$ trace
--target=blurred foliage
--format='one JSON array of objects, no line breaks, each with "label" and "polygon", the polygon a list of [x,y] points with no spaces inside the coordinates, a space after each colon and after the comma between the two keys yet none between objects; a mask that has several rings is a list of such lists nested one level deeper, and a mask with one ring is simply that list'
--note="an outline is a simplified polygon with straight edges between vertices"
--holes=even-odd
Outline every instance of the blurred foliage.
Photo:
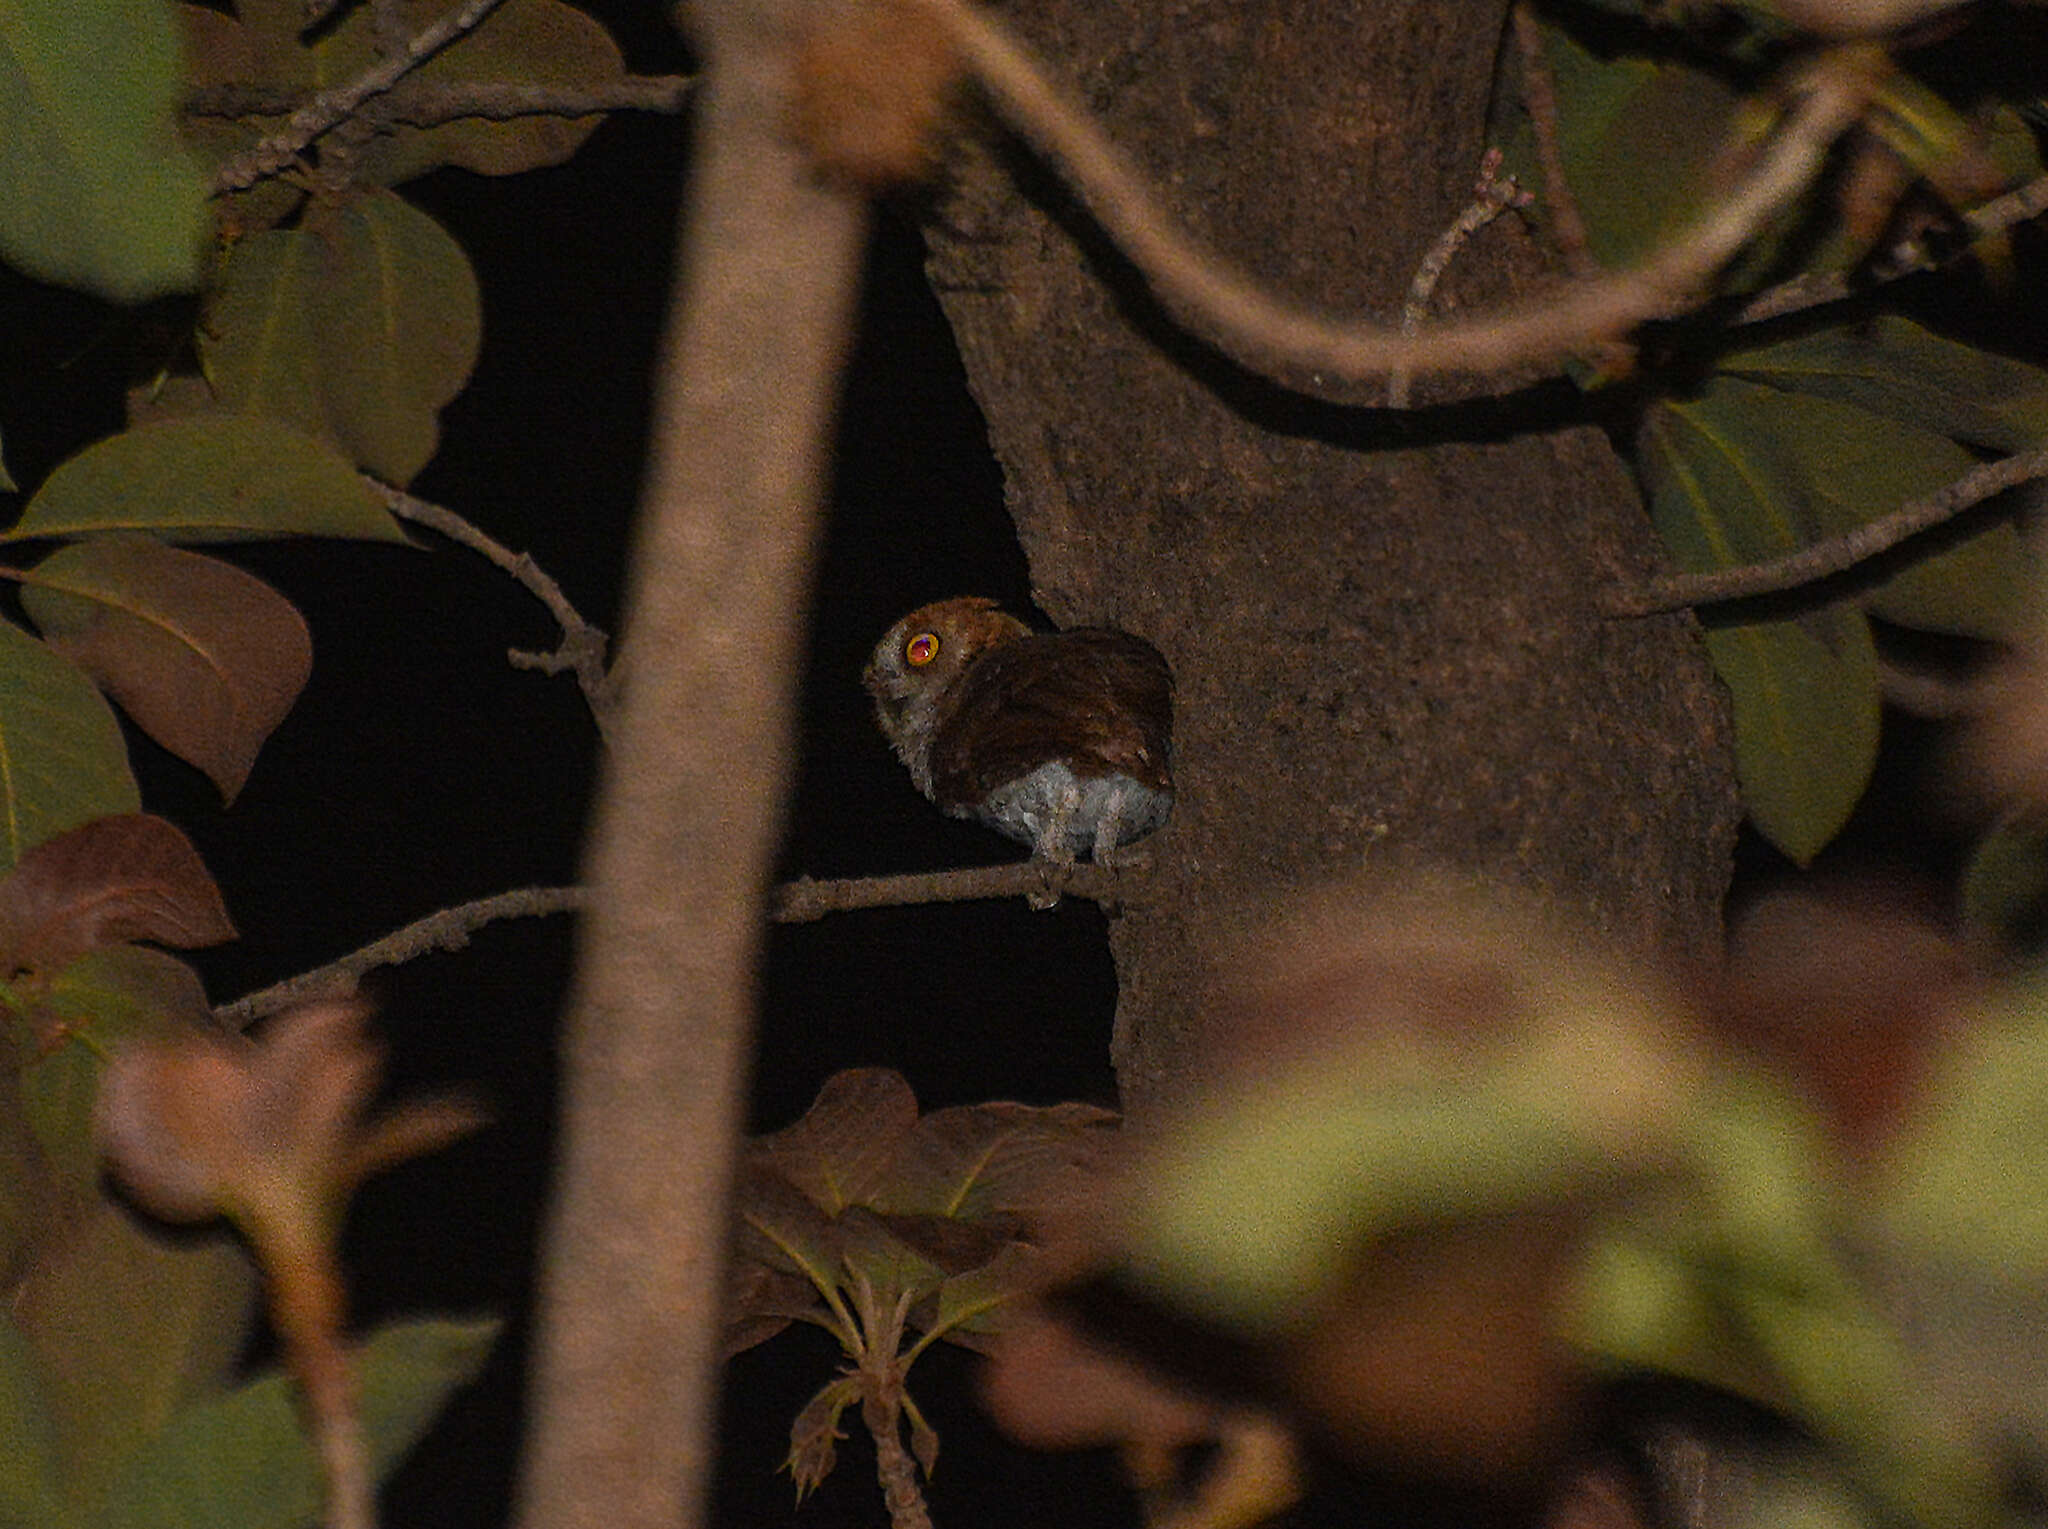
[{"label": "blurred foliage", "polygon": [[[2048,1457],[2048,1365],[2035,1324],[2048,1294],[2048,988],[2037,973],[1996,984],[1962,978],[1946,943],[1887,912],[1797,905],[1721,970],[1671,981],[1589,961],[1584,940],[1467,899],[1351,893],[1295,918],[1250,977],[1245,1001],[1300,1037],[1291,1047],[1237,1050],[1210,1098],[1164,1124],[1125,1183],[1096,1264],[1124,1289],[1227,1337],[1254,1361],[1236,1372],[1319,1438],[1396,1469],[1516,1474],[1573,1456],[1586,1389],[1655,1375],[1738,1395],[1809,1443],[1747,1485],[1759,1523],[1784,1510],[1843,1525],[1985,1526],[2016,1523],[2015,1471]],[[1878,982],[1813,946],[1892,950]],[[1058,1407],[1085,1416],[1093,1376],[1074,1370]],[[1910,1034],[1878,1021],[1903,1011],[1918,1015]],[[1294,968],[1303,949],[1324,951],[1311,974]],[[1528,1360],[1555,1343],[1556,1364]]]}]

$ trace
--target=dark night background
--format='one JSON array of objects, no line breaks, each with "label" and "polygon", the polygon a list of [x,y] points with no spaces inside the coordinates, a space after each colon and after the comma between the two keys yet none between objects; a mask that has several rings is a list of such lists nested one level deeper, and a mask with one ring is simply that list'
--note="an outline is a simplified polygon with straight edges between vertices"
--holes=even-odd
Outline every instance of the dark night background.
[{"label": "dark night background", "polygon": [[[217,1001],[320,963],[436,908],[510,887],[571,881],[594,763],[594,729],[570,680],[512,670],[506,647],[551,648],[559,636],[540,605],[483,560],[421,532],[426,551],[318,542],[228,549],[300,604],[316,636],[316,671],[306,697],[269,743],[242,798],[225,812],[201,776],[132,735],[147,806],[189,830],[222,884],[243,939],[196,958]],[[485,302],[484,351],[472,385],[444,414],[442,451],[414,486],[548,568],[587,617],[616,632],[623,549],[644,458],[649,366],[662,321],[687,133],[677,120],[626,116],[608,123],[568,166],[498,181],[447,171],[403,189],[456,233],[478,266]],[[812,615],[802,758],[782,870],[822,878],[1008,859],[1003,840],[940,817],[915,793],[870,722],[856,676],[874,639],[911,605],[955,593],[987,593],[1028,611],[1028,582],[981,423],[922,273],[914,219],[898,209],[880,219],[861,340],[849,373],[831,517]],[[543,1208],[554,1080],[553,1025],[570,971],[571,928],[561,919],[495,926],[460,955],[425,958],[379,978],[392,1093],[468,1083],[490,1099],[499,1123],[471,1141],[367,1185],[349,1227],[360,1320],[406,1312],[499,1310],[514,1320],[480,1384],[461,1395],[385,1497],[389,1525],[489,1526],[505,1521],[511,1489],[533,1251]],[[1015,902],[859,913],[774,932],[765,979],[753,1111],[756,1130],[787,1124],[833,1071],[861,1064],[899,1067],[928,1107],[993,1098],[1111,1100],[1107,1047],[1114,988],[1099,911],[1084,903],[1034,915]],[[127,315],[5,275],[0,309],[11,352],[0,382],[0,434],[15,479],[31,489],[57,460],[120,425],[120,393],[136,344],[164,314]],[[728,1377],[728,1443],[714,1523],[830,1529],[886,1519],[861,1431],[851,1427],[837,1475],[799,1509],[779,1467],[791,1416],[836,1367],[832,1343],[806,1328],[741,1356]],[[1131,1523],[1131,1505],[1106,1456],[1041,1457],[1023,1469],[973,1413],[971,1359],[942,1344],[914,1372],[912,1389],[946,1443],[930,1497],[938,1524]],[[1846,855],[1900,855],[1939,866],[1953,849],[1939,830],[1895,807],[1925,768],[1921,749],[1894,751],[1893,782],[1862,815]],[[688,63],[654,7],[580,1],[607,22],[639,72],[678,72]],[[1767,874],[1769,857],[1751,847],[1745,865]]]}]

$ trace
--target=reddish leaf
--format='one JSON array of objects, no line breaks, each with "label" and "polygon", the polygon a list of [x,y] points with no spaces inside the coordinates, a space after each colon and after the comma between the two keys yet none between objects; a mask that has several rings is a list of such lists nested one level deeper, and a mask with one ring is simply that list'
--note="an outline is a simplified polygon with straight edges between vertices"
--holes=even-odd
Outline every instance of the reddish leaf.
[{"label": "reddish leaf", "polygon": [[1002,1330],[1019,1297],[1045,1288],[1050,1282],[1049,1261],[1044,1251],[1026,1243],[1014,1241],[1005,1244],[990,1261],[945,1280],[932,1297],[914,1308],[909,1319],[915,1328],[980,1352],[988,1352],[992,1337]]},{"label": "reddish leaf", "polygon": [[795,1481],[799,1502],[828,1476],[836,1463],[836,1441],[845,1437],[837,1422],[846,1408],[859,1400],[860,1378],[846,1375],[825,1385],[800,1412],[792,1428],[790,1456],[785,1464]]},{"label": "reddish leaf", "polygon": [[1058,1196],[1060,1182],[1096,1161],[1110,1140],[1109,1129],[1117,1119],[1113,1112],[1078,1103],[1041,1107],[999,1102],[938,1110],[920,1119],[873,1204],[880,1210],[964,1219],[1027,1214]]},{"label": "reddish leaf", "polygon": [[922,1415],[914,1409],[907,1409],[907,1414],[912,1452],[925,1477],[930,1478],[934,1473],[940,1446],[939,1436]]},{"label": "reddish leaf", "polygon": [[65,547],[36,566],[22,601],[51,646],[84,669],[154,740],[206,773],[230,802],[245,782],[261,744],[289,711],[309,677],[313,651],[305,621],[289,601],[261,580],[226,563],[138,536],[101,537]]},{"label": "reddish leaf", "polygon": [[0,953],[10,970],[58,971],[91,950],[139,940],[186,948],[213,944],[236,937],[218,890],[189,840],[169,822],[144,813],[103,817],[32,848],[0,885]]},{"label": "reddish leaf", "polygon": [[867,1203],[882,1184],[918,1117],[915,1097],[900,1075],[889,1069],[851,1069],[827,1079],[809,1111],[793,1125],[754,1142],[750,1156],[800,1190],[813,1203],[834,1215],[849,1205]]},{"label": "reddish leaf", "polygon": [[735,1257],[729,1268],[725,1300],[722,1357],[727,1359],[780,1333],[793,1322],[823,1311],[816,1289],[806,1277],[773,1269],[755,1260]]}]

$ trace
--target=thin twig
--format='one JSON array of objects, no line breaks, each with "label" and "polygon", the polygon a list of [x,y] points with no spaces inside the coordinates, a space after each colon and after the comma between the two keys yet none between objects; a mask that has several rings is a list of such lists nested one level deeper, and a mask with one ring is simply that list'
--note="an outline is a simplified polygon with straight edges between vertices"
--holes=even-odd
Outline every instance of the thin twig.
[{"label": "thin twig", "polygon": [[[1924,239],[1914,238],[1901,243],[1885,253],[1879,273],[1859,273],[1861,283],[1853,286],[1848,273],[1805,273],[1758,293],[1737,310],[1731,322],[1738,324],[1758,323],[1856,296],[1869,287],[1884,284],[1906,276],[1940,269],[1948,260],[1935,256]],[[1966,236],[1959,244],[1958,257],[1977,243],[2048,211],[2048,175],[2043,175],[1966,214],[1962,220]]]},{"label": "thin twig", "polygon": [[514,649],[507,654],[514,666],[550,673],[573,671],[601,735],[609,742],[615,694],[607,664],[608,635],[582,617],[555,581],[525,553],[514,553],[449,508],[415,498],[375,479],[369,479],[393,515],[428,527],[477,552],[510,575],[542,602],[563,630],[563,641],[554,653],[546,654]]},{"label": "thin twig", "polygon": [[365,974],[380,967],[397,964],[434,951],[454,951],[464,948],[474,932],[494,922],[508,918],[545,916],[580,910],[584,904],[584,890],[574,886],[525,888],[496,894],[435,912],[330,963],[272,985],[217,1008],[214,1016],[222,1026],[236,1030],[287,1007],[354,987]]},{"label": "thin twig", "polygon": [[243,189],[291,165],[314,140],[351,116],[364,102],[392,88],[404,76],[460,36],[476,27],[501,0],[465,0],[355,79],[318,95],[293,114],[280,130],[220,166],[212,183],[216,194]]},{"label": "thin twig", "polygon": [[[1435,241],[1418,266],[1403,307],[1400,326],[1403,336],[1415,335],[1428,315],[1430,302],[1452,260],[1470,239],[1509,208],[1527,207],[1533,199],[1512,176],[1499,175],[1502,155],[1498,148],[1487,149],[1474,188],[1474,198]],[[1406,368],[1397,368],[1389,376],[1387,401],[1390,408],[1408,407],[1412,376]]]},{"label": "thin twig", "polygon": [[1554,81],[1545,53],[1541,25],[1529,0],[1518,0],[1512,10],[1513,29],[1520,57],[1522,102],[1530,118],[1544,184],[1544,200],[1552,237],[1568,271],[1579,277],[1592,277],[1600,269],[1591,252],[1588,230],[1569,187],[1559,146],[1559,133]]},{"label": "thin twig", "polygon": [[1047,893],[1068,894],[1110,904],[1121,902],[1128,888],[1127,873],[1080,862],[1056,869],[1042,862],[1026,861],[985,867],[824,881],[802,877],[775,887],[770,904],[770,919],[780,923],[810,922],[834,913],[882,907],[980,900]]},{"label": "thin twig", "polygon": [[[673,116],[683,110],[698,80],[689,75],[648,75],[571,87],[504,81],[463,81],[405,80],[385,96],[361,104],[355,116],[372,126],[429,128],[464,119],[509,120],[526,116],[580,117],[631,109]],[[186,116],[209,119],[284,116],[303,108],[309,100],[305,92],[254,85],[233,84],[206,87],[187,94],[182,108]]]},{"label": "thin twig", "polygon": [[1866,57],[1854,49],[1819,54],[1793,87],[1794,103],[1741,185],[1641,266],[1564,288],[1506,312],[1436,325],[1413,337],[1368,320],[1341,321],[1275,296],[1196,246],[1173,222],[1129,163],[1086,113],[1049,84],[1039,63],[999,23],[960,0],[909,0],[941,24],[999,114],[1065,179],[1176,319],[1242,364],[1309,394],[1348,399],[1400,366],[1417,373],[1458,369],[1489,373],[1532,360],[1552,360],[1691,305],[1712,277],[1769,219],[1812,186],[1834,142],[1860,118],[1871,90]]},{"label": "thin twig", "polygon": [[2009,488],[2048,475],[2048,448],[2010,456],[1972,469],[1939,490],[1845,534],[1772,561],[1710,572],[1664,576],[1633,590],[1616,593],[1601,601],[1603,610],[1610,616],[1641,616],[1794,590],[1847,570],[1943,522]]}]

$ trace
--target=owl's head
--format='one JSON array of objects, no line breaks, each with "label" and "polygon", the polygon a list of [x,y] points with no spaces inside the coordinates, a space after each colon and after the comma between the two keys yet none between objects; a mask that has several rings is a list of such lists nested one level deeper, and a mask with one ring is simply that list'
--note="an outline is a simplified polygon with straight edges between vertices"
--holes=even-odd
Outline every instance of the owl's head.
[{"label": "owl's head", "polygon": [[985,597],[958,597],[928,604],[901,618],[878,643],[863,673],[863,685],[874,700],[878,724],[927,796],[932,790],[929,757],[932,738],[945,695],[973,660],[987,650],[1029,635],[1029,628]]}]

